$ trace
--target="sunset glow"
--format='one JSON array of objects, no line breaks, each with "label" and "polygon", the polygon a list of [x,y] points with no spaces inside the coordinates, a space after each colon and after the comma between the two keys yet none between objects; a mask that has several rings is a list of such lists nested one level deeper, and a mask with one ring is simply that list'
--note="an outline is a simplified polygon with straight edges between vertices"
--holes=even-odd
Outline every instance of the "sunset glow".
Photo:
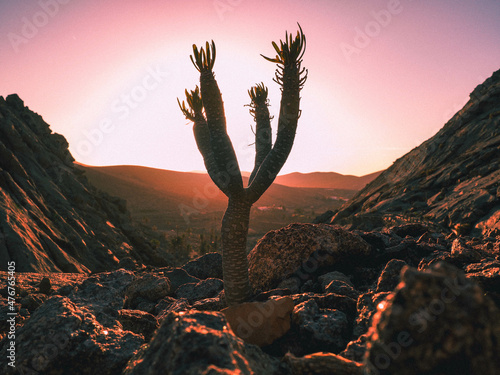
[{"label": "sunset glow", "polygon": [[346,2],[321,0],[301,1],[200,0],[196,1],[70,0],[17,1],[0,3],[0,96],[18,93],[29,108],[42,115],[54,130],[68,139],[73,156],[80,162],[91,165],[133,164],[181,171],[204,170],[203,161],[196,147],[191,128],[178,108],[176,98],[183,99],[184,89],[193,89],[198,82],[197,72],[189,60],[193,43],[200,44],[213,39],[218,47],[214,70],[224,100],[229,133],[238,155],[242,170],[252,170],[254,153],[247,91],[253,85],[262,81],[269,87],[271,110],[276,125],[280,94],[278,85],[272,81],[275,67],[259,55],[274,55],[271,41],[285,38],[285,29],[295,34],[299,22],[308,38],[304,64],[310,76],[302,92],[302,114],[293,151],[282,172],[336,171],[340,173],[362,175],[389,167],[393,161],[435,134],[466,101],[472,89],[499,68],[500,2],[455,0],[428,1],[395,0]]}]

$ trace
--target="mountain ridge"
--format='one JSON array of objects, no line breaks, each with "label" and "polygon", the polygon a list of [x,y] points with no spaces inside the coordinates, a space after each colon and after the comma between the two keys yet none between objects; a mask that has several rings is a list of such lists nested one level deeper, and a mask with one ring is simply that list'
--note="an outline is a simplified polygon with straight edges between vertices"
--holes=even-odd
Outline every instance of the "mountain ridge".
[{"label": "mountain ridge", "polygon": [[478,85],[470,95],[470,100],[432,137],[397,160],[342,207],[332,220],[334,224],[349,225],[355,228],[366,229],[384,226],[392,218],[399,216],[401,220],[428,223],[439,225],[445,230],[474,235],[494,235],[500,232],[500,69],[482,84]]},{"label": "mountain ridge", "polygon": [[15,261],[17,272],[94,272],[115,269],[124,261],[130,264],[168,264],[168,255],[151,246],[149,235],[132,223],[124,201],[98,190],[89,184],[86,178],[73,165],[74,160],[68,149],[68,143],[62,135],[53,132],[41,116],[27,108],[17,94],[12,94],[6,98],[0,97],[0,248],[1,270],[5,269],[9,261]]}]

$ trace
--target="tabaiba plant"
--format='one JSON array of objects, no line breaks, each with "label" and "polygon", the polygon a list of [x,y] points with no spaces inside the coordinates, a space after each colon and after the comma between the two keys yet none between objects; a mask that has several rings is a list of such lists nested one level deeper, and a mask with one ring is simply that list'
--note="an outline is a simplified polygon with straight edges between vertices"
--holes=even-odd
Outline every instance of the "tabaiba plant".
[{"label": "tabaiba plant", "polygon": [[215,42],[207,43],[200,49],[193,44],[193,53],[190,57],[193,64],[200,74],[200,85],[191,91],[185,90],[186,100],[181,103],[178,98],[179,106],[185,117],[192,122],[195,141],[202,156],[208,173],[215,184],[228,197],[228,206],[222,221],[221,235],[223,262],[223,273],[225,294],[228,305],[233,305],[247,301],[251,296],[251,289],[249,281],[246,247],[251,207],[271,185],[288,158],[294,142],[300,112],[300,92],[307,78],[307,70],[301,67],[303,57],[306,47],[306,38],[300,26],[295,38],[287,33],[284,41],[279,44],[272,42],[277,55],[273,58],[262,56],[267,60],[277,65],[274,81],[281,86],[281,100],[276,141],[272,143],[271,119],[269,112],[268,88],[261,82],[248,90],[251,102],[249,107],[256,124],[255,133],[255,165],[249,179],[248,186],[244,187],[240,169],[233,146],[226,130],[226,121],[221,93],[213,72],[216,55]]}]

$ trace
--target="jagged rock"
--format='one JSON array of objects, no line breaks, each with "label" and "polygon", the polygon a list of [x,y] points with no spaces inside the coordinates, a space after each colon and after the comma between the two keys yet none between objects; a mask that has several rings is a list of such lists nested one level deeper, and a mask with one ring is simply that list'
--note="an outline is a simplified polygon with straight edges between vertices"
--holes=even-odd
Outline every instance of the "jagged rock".
[{"label": "jagged rock", "polygon": [[412,237],[416,237],[418,238],[420,237],[425,233],[429,231],[428,227],[424,225],[419,223],[414,223],[416,224],[405,224],[397,226],[391,227],[390,230],[393,233],[402,238],[404,238],[408,236]]},{"label": "jagged rock", "polygon": [[500,69],[479,86],[485,90],[474,89],[470,99],[460,111],[451,118],[437,134],[399,159],[341,208],[332,220],[333,224],[350,225],[354,228],[370,230],[383,226],[387,227],[399,223],[426,224],[438,229],[442,228],[460,235],[472,233],[476,235],[490,235],[498,233],[500,213],[500,198],[497,193],[500,176],[500,128],[499,124],[500,112]]},{"label": "jagged rock", "polygon": [[219,311],[227,307],[227,303],[226,303],[224,298],[221,298],[220,293],[218,297],[211,298],[207,298],[200,300],[199,300],[192,304],[192,307],[200,311]]},{"label": "jagged rock", "polygon": [[[74,304],[68,297],[53,296],[33,313],[30,319],[16,332],[16,368],[7,367],[5,355],[0,358],[0,364],[5,374],[16,373],[26,373],[61,374],[68,373],[68,368],[72,374],[119,374],[127,362],[144,341],[141,336],[123,330],[117,322],[111,326],[103,325],[89,310]],[[2,353],[6,353],[9,341],[5,339],[1,342]]]},{"label": "jagged rock", "polygon": [[353,286],[353,285],[349,277],[342,273],[337,271],[333,271],[322,275],[318,277],[318,281],[321,285],[323,290],[333,281],[340,281],[347,284],[351,286]]},{"label": "jagged rock", "polygon": [[40,282],[39,287],[39,291],[44,294],[49,295],[51,291],[52,287],[50,279],[46,277],[44,277]]},{"label": "jagged rock", "polygon": [[384,269],[383,269],[377,282],[376,292],[385,292],[392,291],[398,284],[400,280],[400,275],[402,268],[408,264],[403,261],[397,259],[393,259],[387,263]]},{"label": "jagged rock", "polygon": [[360,363],[355,362],[337,355],[329,353],[315,353],[299,358],[296,357],[292,354],[286,354],[283,360],[288,366],[289,372],[292,375],[329,375],[333,374],[338,375],[365,375],[364,366]]},{"label": "jagged rock", "polygon": [[462,262],[473,263],[477,262],[481,260],[481,254],[473,249],[469,248],[460,238],[456,238],[452,243],[451,250],[451,256]]},{"label": "jagged rock", "polygon": [[122,325],[123,329],[129,331],[133,332],[137,334],[143,335],[146,341],[150,340],[154,332],[159,326],[158,322],[154,315],[138,310],[133,310],[123,309],[118,311],[118,320]]},{"label": "jagged rock", "polygon": [[203,279],[212,278],[221,279],[223,278],[222,265],[222,258],[221,254],[217,253],[208,253],[197,258],[185,264],[182,268],[186,271],[191,275],[199,279]]},{"label": "jagged rock", "polygon": [[227,307],[221,311],[226,318],[233,332],[240,338],[249,343],[260,346],[270,345],[277,339],[284,335],[290,328],[290,316],[294,308],[294,304],[292,299],[288,297],[284,297],[262,302],[249,302]]},{"label": "jagged rock", "polygon": [[162,321],[170,312],[176,312],[185,311],[190,309],[190,305],[186,299],[178,299],[171,297],[166,297],[159,301],[154,308],[154,313],[157,317],[158,321]]},{"label": "jagged rock", "polygon": [[249,255],[249,277],[254,290],[270,290],[283,280],[295,274],[302,279],[307,279],[321,267],[330,266],[345,263],[354,262],[357,258],[367,256],[370,252],[370,246],[359,237],[343,229],[324,224],[292,224],[284,228],[269,232],[261,239]]},{"label": "jagged rock", "polygon": [[465,269],[467,278],[468,278],[476,282],[485,290],[486,294],[492,298],[500,309],[500,260],[484,259],[480,262],[468,265]]},{"label": "jagged rock", "polygon": [[44,303],[47,298],[48,297],[44,294],[31,294],[21,299],[21,303],[20,301],[22,307],[27,309],[30,313],[32,313],[40,306]]},{"label": "jagged rock", "polygon": [[354,320],[356,312],[356,300],[352,298],[347,296],[330,293],[323,294],[307,293],[303,293],[301,294],[292,295],[289,297],[293,299],[296,306],[304,302],[309,302],[307,301],[313,300],[317,305],[321,309],[329,309],[338,310],[344,312],[349,320]]},{"label": "jagged rock", "polygon": [[178,288],[175,294],[177,298],[183,298],[189,301],[189,303],[193,303],[198,300],[215,297],[221,292],[224,286],[223,280],[218,279],[211,278],[203,280],[195,284],[193,283],[184,284]]},{"label": "jagged rock", "polygon": [[332,280],[325,288],[325,293],[334,294],[345,296],[347,296],[354,299],[355,301],[359,296],[360,292],[355,289],[352,285],[340,280]]},{"label": "jagged rock", "polygon": [[477,284],[467,279],[461,271],[444,263],[437,263],[423,273],[409,267],[403,271],[400,285],[390,296],[374,318],[370,333],[366,362],[376,373],[393,374],[454,374],[461,373],[486,375],[496,374],[500,365],[500,312]]},{"label": "jagged rock", "polygon": [[135,279],[135,275],[130,271],[121,269],[113,272],[107,272],[91,275],[78,286],[69,296],[70,299],[81,306],[95,310],[100,319],[104,319],[101,323],[110,325],[109,321],[116,321],[117,311],[124,307],[126,296],[126,291],[129,286]]},{"label": "jagged rock", "polygon": [[125,305],[127,307],[137,307],[140,298],[153,302],[159,300],[168,295],[172,292],[170,281],[168,278],[159,276],[152,274],[146,274],[134,280],[128,287],[125,294],[126,298]]},{"label": "jagged rock", "polygon": [[367,334],[363,334],[355,340],[348,343],[346,349],[339,354],[341,356],[347,359],[358,362],[363,362],[366,352],[366,348],[368,340]]},{"label": "jagged rock", "polygon": [[298,326],[300,336],[303,341],[303,346],[307,348],[309,352],[315,352],[321,350],[329,352],[337,353],[344,349],[347,343],[347,338],[350,334],[348,320],[346,314],[339,310],[319,308],[315,300],[310,300],[296,305],[293,311],[292,318],[294,324]]},{"label": "jagged rock", "polygon": [[222,313],[208,312],[193,311],[169,313],[166,317],[148,345],[143,347],[129,362],[123,375],[158,375],[162,374],[183,375],[214,374],[227,374],[231,373],[273,375],[277,373],[280,361],[264,353],[256,346],[247,344],[234,335]]},{"label": "jagged rock", "polygon": [[367,292],[367,293],[360,295],[357,301],[356,310],[357,308],[356,317],[356,325],[353,331],[353,335],[357,337],[367,332],[371,324],[373,316],[377,310],[385,307],[385,300],[390,293],[388,292]]},{"label": "jagged rock", "polygon": [[187,273],[184,269],[180,268],[167,269],[169,270],[160,271],[159,274],[162,275],[170,280],[171,289],[174,294],[180,286],[185,284],[192,283],[197,283],[201,280],[195,277],[194,277]]}]

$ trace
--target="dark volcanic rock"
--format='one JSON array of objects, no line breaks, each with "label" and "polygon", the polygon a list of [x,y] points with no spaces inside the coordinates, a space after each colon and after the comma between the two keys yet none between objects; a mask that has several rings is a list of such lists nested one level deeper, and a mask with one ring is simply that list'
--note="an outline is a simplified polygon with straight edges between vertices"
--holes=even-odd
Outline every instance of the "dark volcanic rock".
[{"label": "dark volcanic rock", "polygon": [[158,322],[155,316],[146,312],[138,310],[133,310],[123,309],[118,311],[119,315],[118,320],[121,323],[124,330],[131,331],[137,334],[143,335],[146,341],[150,340],[154,332],[159,326]]},{"label": "dark volcanic rock", "polygon": [[284,362],[287,366],[288,373],[292,375],[330,375],[334,374],[339,375],[365,375],[365,368],[362,364],[349,360],[337,355],[329,353],[317,353],[298,358],[289,353],[284,358]]},{"label": "dark volcanic rock", "polygon": [[392,291],[398,284],[400,280],[400,273],[403,267],[407,265],[404,261],[394,259],[387,263],[380,276],[377,283],[376,292],[385,292]]},{"label": "dark volcanic rock", "polygon": [[96,190],[73,164],[74,159],[68,150],[68,144],[63,136],[52,132],[41,116],[28,109],[17,95],[11,95],[4,99],[0,98],[0,270],[6,270],[8,261],[16,261],[16,272],[98,272],[117,268],[121,259],[132,257],[136,263],[167,264],[169,259],[162,252],[150,246],[146,235],[140,229],[133,226],[123,201]]},{"label": "dark volcanic rock", "polygon": [[370,330],[371,340],[368,344],[367,363],[374,368],[374,373],[387,374],[479,374],[483,375],[496,374],[500,365],[500,312],[489,298],[485,297],[483,290],[475,283],[467,279],[463,273],[455,268],[444,263],[439,263],[424,272],[420,272],[412,268],[406,268],[402,275],[402,282],[373,319],[373,325]]},{"label": "dark volcanic rock", "polygon": [[170,281],[168,278],[152,274],[146,274],[132,281],[126,291],[126,296],[125,307],[137,307],[140,298],[155,302],[168,295],[172,292]]},{"label": "dark volcanic rock", "polygon": [[189,301],[189,303],[193,303],[198,300],[215,297],[222,291],[224,285],[222,280],[210,278],[211,279],[202,280],[196,284],[192,283],[183,285],[177,289],[176,294],[176,298],[183,298]]},{"label": "dark volcanic rock", "polygon": [[473,91],[467,104],[434,136],[398,160],[342,207],[332,220],[333,224],[348,224],[359,229],[368,230],[401,222],[423,222],[442,227],[461,235],[468,233],[490,235],[498,235],[500,228],[500,197],[498,191],[500,176],[500,69]]},{"label": "dark volcanic rock", "polygon": [[299,334],[301,338],[303,346],[307,349],[309,353],[313,352],[324,351],[337,353],[344,349],[347,343],[347,338],[350,334],[347,316],[342,311],[331,309],[320,309],[314,298],[306,302],[303,302],[295,306],[292,316],[293,323],[298,326]]},{"label": "dark volcanic rock", "polygon": [[148,345],[143,347],[129,362],[123,375],[158,375],[162,374],[183,375],[214,374],[255,374],[270,375],[278,373],[279,360],[269,356],[261,351],[257,346],[246,344],[231,331],[222,313],[189,311],[168,314]]},{"label": "dark volcanic rock", "polygon": [[292,224],[284,228],[269,232],[261,239],[249,255],[249,270],[250,282],[255,290],[270,290],[282,281],[296,273],[299,278],[305,279],[312,276],[312,274],[322,267],[355,262],[357,258],[367,256],[370,252],[370,246],[358,236],[343,229],[324,224]]},{"label": "dark volcanic rock", "polygon": [[[88,309],[78,306],[66,297],[54,296],[41,306],[23,326],[16,331],[16,368],[13,372],[11,367],[7,367],[5,362],[6,358],[2,356],[0,361],[3,374],[17,373],[63,374],[67,373],[91,375],[96,373],[103,374],[119,374],[129,359],[139,348],[144,341],[142,337],[128,331],[124,331],[117,323],[111,326],[102,325]],[[3,340],[1,348],[3,353],[6,353],[8,340]]]},{"label": "dark volcanic rock", "polygon": [[221,254],[217,253],[208,253],[197,258],[185,264],[182,268],[186,271],[191,275],[199,279],[215,278],[219,279],[223,279],[222,266],[222,258]]}]

